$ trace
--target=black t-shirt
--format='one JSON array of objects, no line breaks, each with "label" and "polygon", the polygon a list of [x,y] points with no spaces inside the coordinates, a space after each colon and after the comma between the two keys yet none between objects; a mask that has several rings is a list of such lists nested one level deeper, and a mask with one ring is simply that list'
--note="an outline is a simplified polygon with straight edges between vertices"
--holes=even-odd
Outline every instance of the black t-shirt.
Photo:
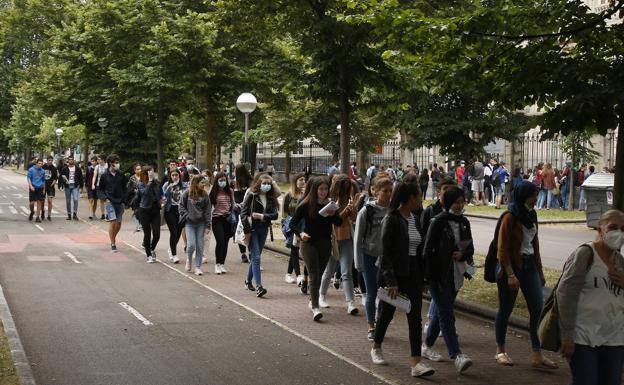
[{"label": "black t-shirt", "polygon": [[45,187],[48,188],[54,185],[54,184],[58,179],[58,172],[57,168],[53,165],[44,164],[42,167],[45,173]]},{"label": "black t-shirt", "polygon": [[[308,204],[300,204],[296,209],[290,223],[290,230],[299,235],[301,231],[300,224],[301,220],[304,220],[303,232],[307,233],[311,237],[310,241],[315,241],[323,239],[330,240],[332,232],[332,225],[341,225],[342,220],[337,211],[333,216],[324,217],[318,214],[311,218],[309,215],[309,208]],[[320,205],[317,210],[320,210],[324,205]]]}]

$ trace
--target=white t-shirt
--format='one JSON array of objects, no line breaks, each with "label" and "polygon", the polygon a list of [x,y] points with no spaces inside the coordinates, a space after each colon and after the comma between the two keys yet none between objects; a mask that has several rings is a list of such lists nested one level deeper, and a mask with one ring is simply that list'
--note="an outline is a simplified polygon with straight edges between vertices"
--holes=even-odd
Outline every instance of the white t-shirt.
[{"label": "white t-shirt", "polygon": [[535,225],[530,229],[526,228],[523,224],[522,228],[523,232],[523,237],[521,245],[521,255],[534,255],[534,248],[532,242],[535,237],[537,233],[537,229]]},{"label": "white t-shirt", "polygon": [[422,241],[420,233],[418,231],[415,218],[413,214],[410,214],[410,216],[407,220],[408,224],[409,246],[408,251],[409,256],[416,256],[417,254],[418,247]]},{"label": "white t-shirt", "polygon": [[584,284],[579,297],[574,336],[574,343],[591,346],[624,346],[624,299],[624,289],[617,286],[609,279],[607,266],[600,257],[591,243],[594,257],[591,268],[587,271]]},{"label": "white t-shirt", "polygon": [[68,182],[71,186],[71,184],[75,184],[75,173],[76,167],[74,166],[70,166],[68,167],[69,173],[69,178]]}]

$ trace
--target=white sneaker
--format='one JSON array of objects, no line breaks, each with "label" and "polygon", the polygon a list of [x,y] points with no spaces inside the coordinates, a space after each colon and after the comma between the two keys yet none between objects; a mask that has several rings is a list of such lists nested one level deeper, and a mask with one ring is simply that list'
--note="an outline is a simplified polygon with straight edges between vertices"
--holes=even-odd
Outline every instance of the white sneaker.
[{"label": "white sneaker", "polygon": [[415,365],[415,366],[411,367],[411,376],[416,377],[420,377],[433,375],[435,372],[435,370],[429,366],[421,362],[420,362]]},{"label": "white sneaker", "polygon": [[432,361],[436,362],[441,361],[442,357],[440,353],[433,349],[433,347],[429,347],[424,343],[423,342],[421,349],[421,355],[431,361]]},{"label": "white sneaker", "polygon": [[156,260],[157,256],[155,250],[151,250],[151,254],[153,259],[154,259],[154,263]]},{"label": "white sneaker", "polygon": [[260,265],[260,271],[264,271],[264,269],[262,265]]},{"label": "white sneaker", "polygon": [[312,308],[313,320],[315,321],[319,321],[323,316],[323,315],[319,308]]},{"label": "white sneaker", "polygon": [[171,259],[172,263],[177,264],[180,262],[179,256],[178,258],[175,254]]},{"label": "white sneaker", "polygon": [[206,257],[202,257],[202,264],[206,264],[208,263],[208,259]]},{"label": "white sneaker", "polygon": [[301,287],[302,283],[304,279],[305,278],[301,275],[298,275],[296,278],[296,283],[298,287]]},{"label": "white sneaker", "polygon": [[150,257],[147,257],[147,263],[150,264],[156,263],[156,259],[152,256],[148,256]]},{"label": "white sneaker", "polygon": [[365,293],[364,296],[363,294],[361,300],[362,306],[366,307],[364,306],[366,306],[366,301],[367,297]]},{"label": "white sneaker", "polygon": [[227,271],[224,265],[225,264],[220,264],[221,273],[223,274],[227,273]]},{"label": "white sneaker", "polygon": [[319,295],[319,306],[322,308],[329,308],[330,306],[326,299],[324,295]]},{"label": "white sneaker", "polygon": [[173,263],[173,255],[171,250],[169,247],[168,252],[168,256],[171,262],[172,261]]},{"label": "white sneaker", "polygon": [[454,363],[457,371],[459,373],[461,373],[467,370],[472,364],[472,360],[465,354],[458,354],[456,358]]},{"label": "white sneaker", "polygon": [[191,261],[188,257],[185,265],[185,270],[188,272],[192,271],[191,270]]},{"label": "white sneaker", "polygon": [[294,278],[292,274],[286,274],[284,278],[285,282],[291,284],[296,282],[296,278]]},{"label": "white sneaker", "polygon": [[222,273],[221,269],[220,264],[215,264],[215,274],[220,275]]},{"label": "white sneaker", "polygon": [[199,268],[195,268],[194,273],[195,275],[199,276],[203,275],[203,273],[201,269]]},{"label": "white sneaker", "polygon": [[377,365],[386,365],[387,363],[384,358],[383,355],[382,350],[381,348],[375,349],[377,348],[372,348],[370,353],[371,357],[373,363]]},{"label": "white sneaker", "polygon": [[353,315],[354,315],[358,314],[359,310],[358,309],[355,305],[354,301],[349,301],[348,304],[347,310],[348,314]]}]

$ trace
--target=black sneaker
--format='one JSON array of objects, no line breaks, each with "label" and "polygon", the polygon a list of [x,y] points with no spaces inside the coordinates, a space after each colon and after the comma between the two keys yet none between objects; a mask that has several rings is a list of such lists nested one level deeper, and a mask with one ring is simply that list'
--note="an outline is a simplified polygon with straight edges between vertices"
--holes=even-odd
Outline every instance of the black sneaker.
[{"label": "black sneaker", "polygon": [[246,289],[250,291],[254,291],[256,290],[251,282],[252,281],[249,281],[245,280],[244,284]]},{"label": "black sneaker", "polygon": [[260,286],[256,289],[256,296],[259,298],[263,297],[267,292],[267,291],[264,287]]},{"label": "black sneaker", "polygon": [[333,285],[336,290],[338,290],[340,287],[340,279],[338,278],[334,278],[334,282]]},{"label": "black sneaker", "polygon": [[244,263],[249,263],[248,257],[244,254],[242,254],[241,257],[241,262]]},{"label": "black sneaker", "polygon": [[42,221],[45,219],[45,214],[41,214],[41,217],[40,217]]},{"label": "black sneaker", "polygon": [[34,212],[31,211],[30,215],[29,216],[29,221],[33,221],[32,220],[34,216]]},{"label": "black sneaker", "polygon": [[115,253],[117,252],[117,249],[115,244],[111,244],[111,251]]},{"label": "black sneaker", "polygon": [[47,218],[48,221],[51,221],[51,217],[49,215]]},{"label": "black sneaker", "polygon": [[103,213],[100,218],[100,220],[105,220],[105,216]]},{"label": "black sneaker", "polygon": [[72,220],[71,214],[68,214],[67,218],[65,219],[68,220]]},{"label": "black sneaker", "polygon": [[73,218],[74,220],[78,220],[77,214],[75,213],[73,213]]},{"label": "black sneaker", "polygon": [[93,216],[89,216],[88,218],[89,220],[93,220]]},{"label": "black sneaker", "polygon": [[303,280],[300,288],[300,292],[305,295],[309,294],[308,293],[308,282],[305,280]]},{"label": "black sneaker", "polygon": [[42,222],[41,219],[42,218],[37,217],[35,221],[35,222],[40,223]]}]

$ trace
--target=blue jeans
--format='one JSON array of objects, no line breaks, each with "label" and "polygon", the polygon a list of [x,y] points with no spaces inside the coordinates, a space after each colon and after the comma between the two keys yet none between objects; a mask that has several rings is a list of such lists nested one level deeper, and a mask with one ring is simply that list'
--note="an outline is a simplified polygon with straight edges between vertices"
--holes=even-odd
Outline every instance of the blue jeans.
[{"label": "blue jeans", "polygon": [[454,303],[458,292],[455,290],[452,276],[445,282],[431,282],[429,291],[432,298],[432,304],[435,302],[433,316],[430,320],[425,342],[428,347],[433,346],[441,330],[448,351],[449,357],[453,359],[461,352],[455,326]]},{"label": "blue jeans", "polygon": [[338,262],[340,263],[340,268],[343,287],[346,301],[350,302],[354,300],[354,289],[352,275],[353,260],[354,256],[353,242],[352,238],[351,239],[338,241],[338,248],[340,256],[340,259],[330,258],[324,272],[321,280],[320,293],[322,295],[326,295],[331,278],[336,270]]},{"label": "blue jeans", "polygon": [[604,346],[592,347],[584,345],[575,344],[575,350],[569,364],[571,369],[572,381],[571,385],[620,385],[622,377],[622,369],[624,362],[624,346]]},{"label": "blue jeans", "polygon": [[187,223],[185,226],[185,230],[187,239],[187,257],[192,262],[193,252],[195,252],[195,267],[200,269],[202,261],[204,246],[204,238],[205,224],[191,224]]},{"label": "blue jeans", "polygon": [[[521,270],[513,270],[516,277],[520,283],[520,288],[526,301],[529,312],[530,320],[529,320],[531,343],[533,351],[540,351],[540,342],[537,333],[540,315],[543,305],[543,286],[532,256],[523,258],[523,266]],[[511,290],[508,285],[506,274],[502,274],[501,278],[497,282],[498,290],[499,308],[495,320],[495,327],[496,341],[498,346],[504,346],[509,318],[513,310],[517,296],[519,290]]]},{"label": "blue jeans", "polygon": [[568,209],[569,191],[569,183],[567,183],[561,187],[562,204],[562,208],[566,210]]},{"label": "blue jeans", "polygon": [[256,286],[262,286],[260,264],[261,266],[261,253],[265,244],[269,229],[268,225],[262,224],[255,224],[252,230],[249,246],[249,254],[250,261],[247,279],[250,283],[252,279],[255,279]]},{"label": "blue jeans", "polygon": [[363,259],[364,270],[362,274],[363,274],[366,290],[366,296],[365,309],[367,318],[367,322],[371,325],[375,324],[376,310],[376,304],[377,290],[379,286],[378,283],[377,278],[379,270],[375,265],[377,258],[364,254]]},{"label": "blue jeans", "polygon": [[537,201],[537,208],[541,209],[542,208],[547,204],[547,191],[549,190],[543,189],[539,189],[539,191]]},{"label": "blue jeans", "polygon": [[[69,185],[65,187],[66,208],[68,216],[73,213],[77,213],[78,208],[79,190],[78,186],[74,185]],[[73,201],[73,210],[72,212],[71,203]]]}]

